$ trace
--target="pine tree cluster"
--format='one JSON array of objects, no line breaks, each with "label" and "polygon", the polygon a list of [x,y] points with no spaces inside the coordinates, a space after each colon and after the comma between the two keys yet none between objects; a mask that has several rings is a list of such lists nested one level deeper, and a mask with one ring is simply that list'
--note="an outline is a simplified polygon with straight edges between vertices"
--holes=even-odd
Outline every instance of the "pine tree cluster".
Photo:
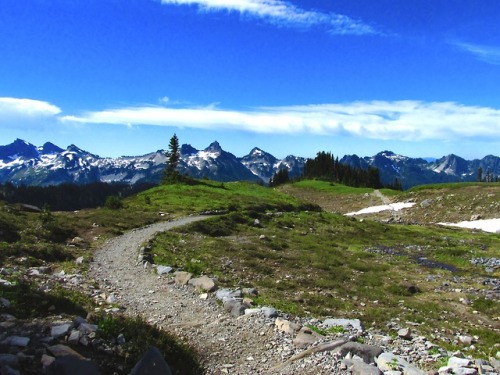
[{"label": "pine tree cluster", "polygon": [[308,159],[305,164],[303,175],[303,178],[310,179],[318,179],[342,184],[353,187],[368,187],[376,189],[382,187],[380,180],[379,170],[376,168],[370,167],[366,169],[355,168],[345,164],[340,163],[338,157],[336,158],[330,153],[322,151],[318,153],[314,159]]}]

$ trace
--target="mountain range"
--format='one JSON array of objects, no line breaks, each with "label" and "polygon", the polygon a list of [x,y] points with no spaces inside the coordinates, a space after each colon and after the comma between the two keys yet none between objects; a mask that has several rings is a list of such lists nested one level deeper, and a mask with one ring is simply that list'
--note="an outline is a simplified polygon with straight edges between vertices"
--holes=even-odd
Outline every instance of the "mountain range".
[{"label": "mountain range", "polygon": [[[157,183],[161,180],[167,159],[167,150],[161,150],[140,156],[124,156],[116,158],[101,157],[71,145],[64,149],[49,142],[39,147],[17,138],[13,143],[0,147],[0,184],[11,182],[16,185],[26,185],[45,186],[66,183],[85,184],[95,182],[117,182],[131,184],[150,182]],[[480,160],[468,161],[456,155],[449,155],[433,161],[429,161],[422,158],[412,158],[395,154],[389,151],[383,151],[372,157],[360,157],[356,155],[346,155],[340,161],[345,164],[360,168],[374,167],[379,168],[382,184],[391,184],[396,177],[405,188],[420,184],[462,181],[477,181],[479,167],[483,172],[483,177],[492,176],[495,180],[500,174],[500,157],[490,155]],[[239,158],[225,150],[215,141],[203,150],[198,150],[187,144],[181,145],[180,152],[179,172],[198,178],[206,178],[223,182],[243,180],[267,184],[274,173],[284,168],[288,169],[290,178],[301,176],[307,158],[290,155],[281,160],[258,148],[253,148],[248,155]]]}]

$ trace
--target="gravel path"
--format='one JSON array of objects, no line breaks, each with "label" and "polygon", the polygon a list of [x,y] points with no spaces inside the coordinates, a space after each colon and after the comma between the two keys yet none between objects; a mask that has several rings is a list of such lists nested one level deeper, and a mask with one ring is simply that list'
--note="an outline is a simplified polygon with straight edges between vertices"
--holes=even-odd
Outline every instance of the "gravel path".
[{"label": "gravel path", "polygon": [[267,319],[260,315],[245,316],[234,318],[220,308],[212,297],[204,301],[194,293],[192,288],[174,285],[169,277],[164,276],[160,277],[136,262],[139,247],[158,232],[164,231],[196,221],[203,220],[206,216],[192,216],[169,222],[162,222],[131,231],[119,237],[109,240],[95,253],[93,262],[90,267],[90,276],[96,280],[107,295],[113,295],[130,316],[140,315],[149,322],[178,335],[199,351],[207,374],[327,374],[342,373],[332,367],[335,367],[332,355],[328,352],[281,366],[278,370],[272,368],[281,365],[293,355],[297,353],[289,336],[275,329],[274,319]]}]

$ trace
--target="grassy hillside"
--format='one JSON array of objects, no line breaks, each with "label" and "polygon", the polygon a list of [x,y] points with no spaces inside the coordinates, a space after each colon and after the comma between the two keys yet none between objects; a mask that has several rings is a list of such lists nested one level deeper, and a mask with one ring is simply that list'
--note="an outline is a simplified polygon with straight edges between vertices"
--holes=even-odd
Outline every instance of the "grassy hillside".
[{"label": "grassy hillside", "polygon": [[[62,213],[31,213],[0,203],[0,258],[3,267],[49,264],[53,269],[74,268],[72,260],[79,256],[91,257],[92,249],[103,239],[152,222],[208,211],[219,215],[188,227],[159,235],[154,241],[155,262],[180,267],[189,271],[217,276],[221,284],[232,287],[239,285],[258,287],[260,294],[255,303],[272,305],[285,311],[307,316],[360,318],[366,326],[372,326],[389,334],[394,334],[387,326],[388,321],[412,322],[419,332],[452,349],[458,333],[478,336],[477,351],[488,356],[495,343],[500,342],[498,312],[500,308],[497,295],[487,280],[500,278],[499,269],[492,271],[470,261],[479,258],[498,258],[500,253],[500,236],[432,225],[432,221],[468,220],[473,213],[492,218],[500,212],[499,186],[486,184],[444,185],[417,188],[405,193],[381,189],[384,200],[416,202],[414,208],[399,213],[402,223],[416,223],[420,225],[390,225],[379,222],[383,216],[348,218],[340,214],[383,203],[381,195],[370,189],[359,189],[318,181],[304,181],[274,189],[248,183],[223,183],[199,181],[189,185],[160,186],[122,200],[120,209],[105,208]],[[67,247],[66,243],[77,236],[84,240],[77,246]],[[19,260],[22,255],[30,260],[24,264]]]},{"label": "grassy hillside", "polygon": [[[479,336],[477,350],[486,355],[500,338],[498,316],[500,309],[498,298],[484,280],[500,277],[498,268],[494,273],[470,262],[475,259],[498,257],[500,253],[500,236],[430,225],[388,225],[369,219],[359,220],[332,213],[299,211],[281,212],[269,206],[267,210],[240,210],[161,235],[155,239],[153,252],[158,263],[173,265],[197,273],[216,275],[224,286],[240,285],[256,287],[262,292],[256,303],[268,304],[298,315],[356,317],[368,325],[390,333],[386,325],[391,320],[414,322],[419,331],[429,337],[440,337],[440,345],[454,348],[454,334],[467,332]],[[282,187],[272,194],[289,194],[303,201],[309,201],[335,212],[346,212],[383,202],[371,189],[358,189],[317,181],[303,181]],[[471,194],[487,196],[490,204],[495,204],[498,192],[485,186],[454,187],[453,199],[471,200]],[[417,192],[405,193],[383,190],[384,197],[393,200],[412,200],[419,203],[429,197],[428,188]],[[432,208],[427,209],[428,216],[434,214]]]}]

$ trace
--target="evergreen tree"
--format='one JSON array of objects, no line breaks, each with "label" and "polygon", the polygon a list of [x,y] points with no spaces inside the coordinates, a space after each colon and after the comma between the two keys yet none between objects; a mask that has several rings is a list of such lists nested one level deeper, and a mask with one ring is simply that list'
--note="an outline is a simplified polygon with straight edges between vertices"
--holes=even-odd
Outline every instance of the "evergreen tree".
[{"label": "evergreen tree", "polygon": [[275,172],[270,181],[269,184],[270,187],[274,187],[279,185],[284,184],[290,181],[288,169],[284,168],[285,169],[280,169],[279,171]]},{"label": "evergreen tree", "polygon": [[179,181],[180,175],[177,170],[180,158],[179,146],[179,142],[178,138],[175,133],[171,138],[169,144],[169,150],[167,154],[168,158],[166,170],[165,169],[164,182],[167,183],[174,183]]},{"label": "evergreen tree", "polygon": [[478,170],[477,176],[477,180],[478,182],[482,182],[482,179],[483,171],[482,167],[479,167]]}]

